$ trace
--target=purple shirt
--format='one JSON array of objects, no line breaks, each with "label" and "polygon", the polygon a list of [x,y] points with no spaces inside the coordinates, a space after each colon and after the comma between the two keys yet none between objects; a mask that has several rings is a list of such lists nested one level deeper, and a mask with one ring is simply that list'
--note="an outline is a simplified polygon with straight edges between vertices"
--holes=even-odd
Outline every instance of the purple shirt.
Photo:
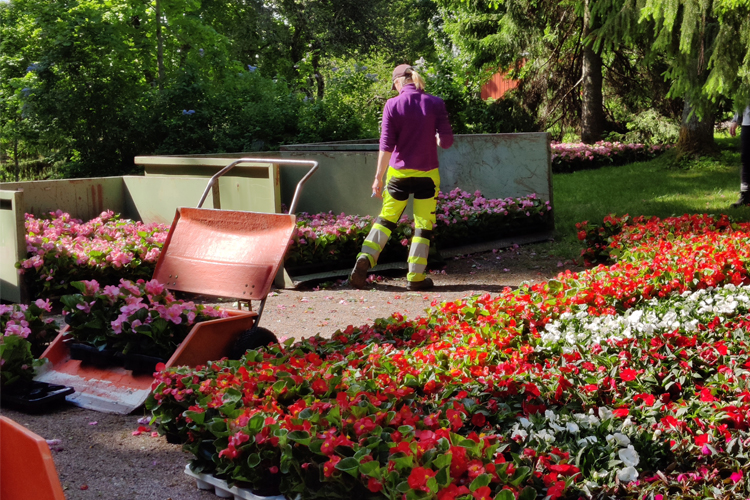
[{"label": "purple shirt", "polygon": [[380,140],[380,151],[393,152],[389,165],[396,169],[410,169],[426,171],[438,168],[437,147],[435,133],[439,134],[441,147],[447,150],[453,143],[453,135],[445,105],[442,99],[417,89],[414,84],[406,84],[401,90],[398,96],[388,100],[383,111],[382,128]]}]

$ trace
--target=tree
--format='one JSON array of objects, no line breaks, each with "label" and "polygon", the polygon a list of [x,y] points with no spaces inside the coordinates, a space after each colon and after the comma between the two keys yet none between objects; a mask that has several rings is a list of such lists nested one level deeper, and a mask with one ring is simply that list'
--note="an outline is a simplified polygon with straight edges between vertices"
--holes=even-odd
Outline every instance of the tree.
[{"label": "tree", "polygon": [[666,74],[671,83],[670,95],[684,98],[685,106],[679,140],[677,146],[679,155],[697,155],[716,152],[716,147],[713,136],[714,115],[718,101],[723,97],[732,98],[736,109],[742,109],[750,99],[750,3],[746,0],[719,0],[715,2],[705,2],[698,0],[647,0],[642,12],[642,18],[655,21],[657,32],[654,49],[669,53],[669,68]]}]

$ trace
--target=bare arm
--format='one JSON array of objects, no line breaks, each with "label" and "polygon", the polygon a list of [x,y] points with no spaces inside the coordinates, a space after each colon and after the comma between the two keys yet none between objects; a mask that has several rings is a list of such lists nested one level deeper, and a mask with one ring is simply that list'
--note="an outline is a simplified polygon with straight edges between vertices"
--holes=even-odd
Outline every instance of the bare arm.
[{"label": "bare arm", "polygon": [[382,199],[383,183],[383,177],[389,164],[393,152],[382,151],[381,149],[378,156],[377,170],[372,187],[372,191],[376,197]]}]

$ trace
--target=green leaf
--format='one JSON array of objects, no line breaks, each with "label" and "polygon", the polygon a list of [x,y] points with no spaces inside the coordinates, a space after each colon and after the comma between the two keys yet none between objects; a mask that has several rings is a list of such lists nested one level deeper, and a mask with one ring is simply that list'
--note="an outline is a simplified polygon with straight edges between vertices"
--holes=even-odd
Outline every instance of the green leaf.
[{"label": "green leaf", "polygon": [[450,483],[450,475],[449,468],[448,467],[444,468],[441,468],[436,475],[435,478],[437,482],[440,487],[447,487]]},{"label": "green leaf", "polygon": [[510,483],[514,486],[518,486],[523,483],[530,473],[529,467],[518,467],[512,476]]},{"label": "green leaf", "polygon": [[481,474],[471,482],[469,488],[472,492],[482,487],[487,486],[490,484],[492,477],[490,474]]},{"label": "green leaf", "polygon": [[337,469],[350,474],[351,475],[356,478],[358,475],[358,469],[360,465],[358,461],[352,457],[347,457],[338,462],[335,467]]},{"label": "green leaf", "polygon": [[[516,498],[510,490],[500,490],[499,494],[495,495],[495,500],[516,500]],[[529,499],[522,499],[525,500],[533,500],[536,496],[536,490],[533,488],[527,486],[523,491],[525,493],[528,489],[535,495]],[[518,500],[522,500],[519,495]]]},{"label": "green leaf", "polygon": [[378,477],[380,468],[379,462],[375,461],[370,461],[359,465],[359,470],[361,474],[373,477]]},{"label": "green leaf", "polygon": [[310,443],[311,439],[310,435],[307,431],[301,430],[296,430],[298,431],[293,431],[289,433],[288,438],[293,441],[306,446]]},{"label": "green leaf", "polygon": [[256,467],[257,466],[261,463],[261,459],[258,453],[254,453],[250,454],[247,460],[248,465],[251,469]]},{"label": "green leaf", "polygon": [[442,454],[433,460],[433,466],[440,469],[447,467],[451,464],[452,458],[452,454]]},{"label": "green leaf", "polygon": [[204,424],[205,414],[204,412],[186,411],[184,414],[186,417],[191,419],[194,423],[198,425],[202,425]]},{"label": "green leaf", "polygon": [[[519,495],[517,500],[535,500],[537,496],[537,492],[532,486],[528,486],[523,489]],[[507,489],[503,491],[508,491]]]}]

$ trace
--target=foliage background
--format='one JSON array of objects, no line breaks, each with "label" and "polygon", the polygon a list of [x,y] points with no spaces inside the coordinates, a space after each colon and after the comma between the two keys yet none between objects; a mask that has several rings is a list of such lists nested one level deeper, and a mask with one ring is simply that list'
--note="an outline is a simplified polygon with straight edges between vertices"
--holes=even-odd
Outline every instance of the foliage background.
[{"label": "foliage background", "polygon": [[[551,1],[371,0],[365,9],[353,0],[14,0],[0,4],[0,180],[114,175],[134,172],[134,155],[209,153],[274,150],[282,144],[377,138],[383,104],[390,96],[390,70],[404,61],[416,65],[426,77],[428,91],[445,99],[456,133],[492,133],[547,130],[558,140],[576,140],[583,130],[582,111],[590,98],[582,89],[582,54],[592,48],[601,60],[604,122],[598,132],[603,139],[653,144],[676,142],[688,98],[695,109],[711,108],[712,117],[723,120],[747,98],[748,63],[749,1],[717,2],[713,5],[685,0],[677,2],[673,13],[662,0],[640,3],[621,0]],[[480,99],[481,86],[500,68],[521,81],[520,87],[497,101]],[[690,62],[703,55],[703,72],[692,78]]]}]

